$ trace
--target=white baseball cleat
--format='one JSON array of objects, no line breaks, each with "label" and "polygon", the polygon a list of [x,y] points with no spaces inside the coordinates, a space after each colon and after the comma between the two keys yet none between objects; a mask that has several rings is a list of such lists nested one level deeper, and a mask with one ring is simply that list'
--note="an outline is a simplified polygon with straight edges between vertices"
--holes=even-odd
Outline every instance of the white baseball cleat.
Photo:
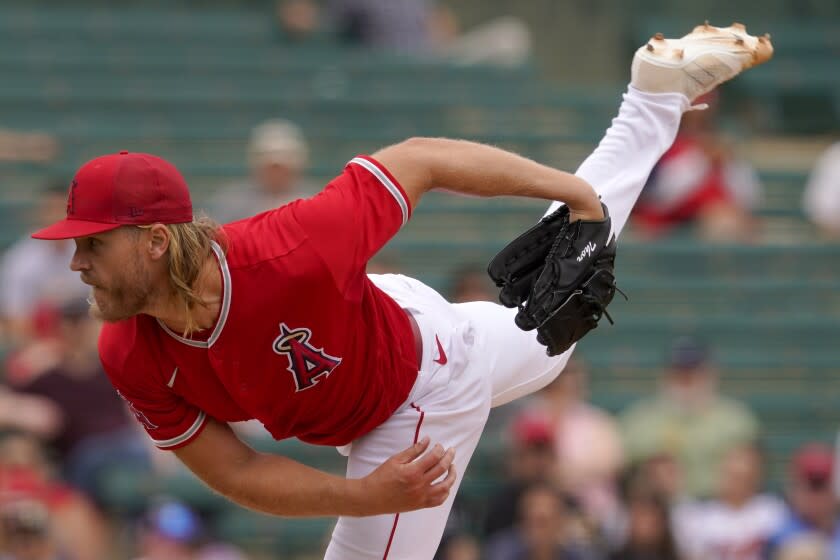
[{"label": "white baseball cleat", "polygon": [[713,27],[707,22],[680,39],[667,39],[659,32],[644,46],[638,49],[633,60],[631,72],[631,84],[639,90],[651,93],[663,93],[674,92],[683,94],[692,101],[749,68],[765,62],[772,57],[773,49],[769,35],[757,37],[748,34],[743,24],[735,23],[726,28]]}]

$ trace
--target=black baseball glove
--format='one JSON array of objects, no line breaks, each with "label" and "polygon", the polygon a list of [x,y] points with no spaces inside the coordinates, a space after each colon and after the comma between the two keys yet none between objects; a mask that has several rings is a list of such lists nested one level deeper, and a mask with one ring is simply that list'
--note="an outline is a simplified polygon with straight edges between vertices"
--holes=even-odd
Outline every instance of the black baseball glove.
[{"label": "black baseball glove", "polygon": [[548,355],[553,356],[562,353],[596,326],[603,314],[612,322],[606,310],[616,291],[614,268],[616,242],[611,235],[611,222],[606,206],[602,204],[605,219],[597,221],[577,221],[570,223],[568,206],[563,206],[543,219],[500,251],[489,264],[488,273],[500,290],[500,302],[507,307],[519,307],[515,323],[522,329],[528,331],[537,329],[537,341],[546,346]]}]

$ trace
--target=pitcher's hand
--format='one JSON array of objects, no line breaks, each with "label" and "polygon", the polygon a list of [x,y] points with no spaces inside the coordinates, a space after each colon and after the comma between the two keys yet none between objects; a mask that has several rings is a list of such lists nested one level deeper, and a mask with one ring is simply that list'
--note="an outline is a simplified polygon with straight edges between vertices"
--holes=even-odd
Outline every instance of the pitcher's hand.
[{"label": "pitcher's hand", "polygon": [[369,515],[404,512],[441,505],[447,499],[457,476],[453,461],[455,453],[454,447],[446,450],[438,443],[429,449],[430,439],[425,437],[417,443],[391,457],[369,475],[360,480],[372,511]]}]

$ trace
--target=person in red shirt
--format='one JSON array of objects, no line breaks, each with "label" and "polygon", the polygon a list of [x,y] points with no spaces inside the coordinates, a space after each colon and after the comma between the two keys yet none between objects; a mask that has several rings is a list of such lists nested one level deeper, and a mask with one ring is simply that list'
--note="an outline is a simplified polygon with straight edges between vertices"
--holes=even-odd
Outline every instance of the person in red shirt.
[{"label": "person in red shirt", "polygon": [[643,233],[652,237],[661,236],[687,225],[693,227],[702,239],[724,241],[750,239],[757,230],[757,219],[752,213],[761,198],[761,185],[758,175],[749,163],[739,158],[717,129],[719,98],[716,90],[696,101],[709,104],[710,108],[704,111],[694,111],[684,114],[676,140],[655,167],[634,211],[635,219]]},{"label": "person in red shirt", "polygon": [[[157,156],[124,152],[97,158],[80,167],[68,191],[67,218],[33,235],[45,239],[74,238],[77,246],[71,265],[92,288],[92,309],[105,322],[98,348],[107,375],[159,448],[170,450],[211,487],[241,505],[271,514],[295,516],[341,515],[325,555],[330,559],[382,558],[429,559],[437,547],[459,482],[455,468],[466,469],[491,408],[542,388],[562,370],[572,350],[552,359],[533,335],[514,326],[514,311],[488,302],[451,304],[421,282],[399,275],[365,275],[366,262],[405,224],[424,193],[436,187],[479,196],[514,195],[564,201],[575,221],[604,219],[599,194],[610,211],[614,233],[619,234],[651,168],[675,137],[680,118],[695,97],[770,55],[769,42],[747,35],[743,28],[706,28],[673,42],[657,39],[657,47],[637,51],[631,83],[618,116],[599,147],[573,176],[496,148],[460,140],[414,138],[353,160],[320,194],[221,227],[194,217],[187,185],[175,167]],[[257,418],[275,438],[296,437],[308,443],[336,446],[349,457],[346,478],[325,473],[280,456],[258,453],[240,441],[226,423]],[[666,64],[682,48],[686,62]]]}]

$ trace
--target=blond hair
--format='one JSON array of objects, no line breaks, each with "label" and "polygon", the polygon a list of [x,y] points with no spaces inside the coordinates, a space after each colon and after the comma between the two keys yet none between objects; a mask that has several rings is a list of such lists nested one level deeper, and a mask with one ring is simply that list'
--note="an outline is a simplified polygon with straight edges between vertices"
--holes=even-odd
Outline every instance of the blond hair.
[{"label": "blond hair", "polygon": [[[170,285],[183,306],[186,322],[183,336],[187,337],[199,329],[194,316],[196,306],[207,307],[207,303],[195,292],[195,284],[208,256],[212,255],[212,242],[217,241],[225,250],[218,223],[205,216],[197,216],[191,223],[165,224],[170,234],[168,254],[169,262],[169,277]],[[139,226],[144,230],[152,226]]]}]

